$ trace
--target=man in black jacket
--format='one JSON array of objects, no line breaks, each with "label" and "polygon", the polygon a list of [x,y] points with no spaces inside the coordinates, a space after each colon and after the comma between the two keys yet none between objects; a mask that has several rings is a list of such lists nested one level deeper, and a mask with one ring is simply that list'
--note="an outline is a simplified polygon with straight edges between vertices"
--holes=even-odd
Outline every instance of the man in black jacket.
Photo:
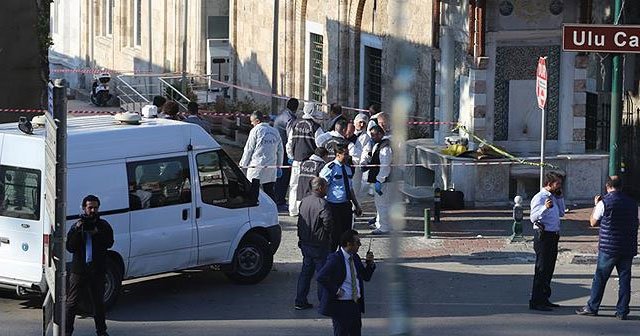
[{"label": "man in black jacket", "polygon": [[331,234],[333,227],[333,221],[329,206],[324,198],[327,190],[327,183],[323,178],[316,177],[311,182],[312,194],[303,198],[300,205],[297,225],[299,241],[298,246],[300,247],[303,257],[302,268],[298,279],[296,299],[295,300],[295,310],[301,310],[308,309],[314,306],[307,301],[307,297],[310,287],[310,283],[315,271],[321,269],[329,253],[329,249],[331,242]]},{"label": "man in black jacket", "polygon": [[83,213],[78,221],[69,231],[67,237],[66,249],[73,254],[67,297],[66,335],[72,335],[75,317],[80,298],[88,287],[93,310],[96,332],[98,336],[108,336],[106,330],[104,301],[103,300],[107,250],[113,246],[114,241],[112,228],[107,221],[99,218],[98,212],[101,201],[95,195],[87,195],[82,202]]}]

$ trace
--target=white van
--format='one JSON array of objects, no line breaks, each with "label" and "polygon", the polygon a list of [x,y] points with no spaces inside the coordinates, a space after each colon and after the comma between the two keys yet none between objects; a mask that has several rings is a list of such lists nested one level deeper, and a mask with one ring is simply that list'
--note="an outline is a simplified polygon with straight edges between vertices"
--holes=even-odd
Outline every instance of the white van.
[{"label": "white van", "polygon": [[[109,306],[115,302],[122,280],[210,265],[219,266],[233,280],[240,283],[256,283],[264,279],[272,268],[273,256],[280,244],[281,230],[274,202],[259,189],[257,180],[251,183],[211,136],[196,124],[160,119],[144,119],[137,125],[119,123],[111,116],[72,118],[68,119],[67,166],[67,229],[80,217],[82,198],[88,194],[96,195],[101,199],[100,214],[113,227],[115,244],[108,254],[105,301]],[[45,187],[48,173],[45,169],[45,140],[43,128],[36,128],[33,135],[23,134],[14,123],[0,125],[0,254],[0,285],[21,290],[44,290],[43,263],[51,232],[45,221]]]}]

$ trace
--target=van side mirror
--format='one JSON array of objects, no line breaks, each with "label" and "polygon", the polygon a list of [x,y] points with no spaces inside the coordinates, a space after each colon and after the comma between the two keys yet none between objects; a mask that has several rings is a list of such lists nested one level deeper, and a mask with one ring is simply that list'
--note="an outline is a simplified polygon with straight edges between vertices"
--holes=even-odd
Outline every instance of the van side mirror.
[{"label": "van side mirror", "polygon": [[252,204],[258,204],[259,195],[260,189],[260,180],[258,179],[252,179],[250,188],[249,192],[250,200]]}]

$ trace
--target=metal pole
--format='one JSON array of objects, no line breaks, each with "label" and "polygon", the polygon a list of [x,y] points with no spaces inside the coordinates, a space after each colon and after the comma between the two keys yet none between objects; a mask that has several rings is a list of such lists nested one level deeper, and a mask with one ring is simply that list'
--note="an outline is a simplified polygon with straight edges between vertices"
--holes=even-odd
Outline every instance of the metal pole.
[{"label": "metal pole", "polygon": [[56,173],[55,229],[53,233],[55,254],[57,261],[55,275],[55,292],[54,321],[53,336],[61,336],[65,335],[66,295],[66,253],[65,249],[66,241],[66,170],[67,117],[66,87],[63,80],[58,80],[55,85],[54,92],[54,117],[57,123],[56,142]]},{"label": "metal pole", "polygon": [[424,211],[424,237],[427,238],[431,238],[431,212],[429,208],[425,208]]},{"label": "metal pole", "polygon": [[[279,20],[279,0],[274,0],[273,21],[273,30],[272,53],[272,73],[271,75],[272,79],[271,83],[272,89],[271,91],[273,95],[277,94],[278,66],[278,59],[279,55],[278,50]],[[278,100],[276,97],[272,97],[271,108],[271,114],[276,114],[278,106]]]},{"label": "metal pole", "polygon": [[187,84],[187,43],[188,21],[188,6],[189,0],[184,0],[185,5],[184,10],[184,28],[183,32],[182,51],[182,69],[181,88],[182,94],[186,96]]},{"label": "metal pole", "polygon": [[544,159],[545,151],[546,129],[545,125],[546,121],[546,113],[545,108],[541,109],[542,118],[541,131],[541,139],[540,162],[540,189],[542,189],[544,185]]},{"label": "metal pole", "polygon": [[[622,122],[622,54],[614,54],[612,61],[612,83],[611,102],[610,125],[609,165],[609,175],[617,175],[620,171],[620,153],[619,149],[620,135],[620,130]],[[622,5],[622,0],[615,0],[614,7],[614,24],[619,25],[619,19],[621,15]]]}]

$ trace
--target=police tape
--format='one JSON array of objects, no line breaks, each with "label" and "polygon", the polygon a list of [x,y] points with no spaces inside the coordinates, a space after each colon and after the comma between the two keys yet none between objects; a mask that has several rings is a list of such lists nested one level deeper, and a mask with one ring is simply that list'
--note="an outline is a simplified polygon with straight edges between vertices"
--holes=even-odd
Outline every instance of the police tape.
[{"label": "police tape", "polygon": [[[448,166],[485,166],[508,165],[517,165],[531,163],[535,164],[537,162],[529,161],[501,161],[481,162],[476,161],[472,162],[461,162],[439,163],[412,163],[398,164],[380,165],[382,164],[373,165],[369,164],[365,165],[348,165],[352,168],[364,168],[387,167],[422,167],[426,168]],[[290,169],[294,166],[282,165],[252,165],[248,166],[238,166],[243,169],[260,169],[271,168]]]},{"label": "police tape", "polygon": [[[101,115],[108,114],[112,115],[118,113],[113,111],[97,110],[68,110],[67,113],[70,114],[96,114]],[[46,113],[48,110],[40,109],[17,109],[1,108],[0,112],[5,112],[28,113]]]}]

